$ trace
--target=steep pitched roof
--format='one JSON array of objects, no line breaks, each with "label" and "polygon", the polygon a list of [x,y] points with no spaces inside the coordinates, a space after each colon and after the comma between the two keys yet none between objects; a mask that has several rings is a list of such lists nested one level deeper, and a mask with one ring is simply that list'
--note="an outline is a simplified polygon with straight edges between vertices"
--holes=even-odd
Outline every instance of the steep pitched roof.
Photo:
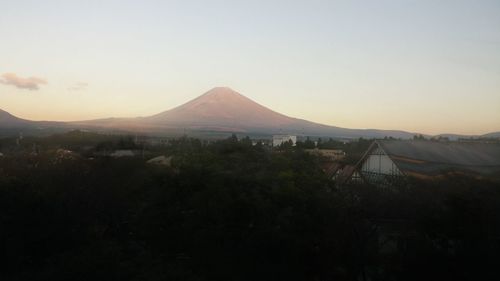
[{"label": "steep pitched roof", "polygon": [[357,167],[355,166],[350,165],[346,165],[341,171],[337,179],[337,184],[341,185],[346,183],[350,180],[357,169]]},{"label": "steep pitched roof", "polygon": [[342,164],[334,162],[326,162],[321,165],[323,171],[327,176],[327,177],[331,178],[335,175],[338,170],[342,168]]},{"label": "steep pitched roof", "polygon": [[500,171],[500,144],[482,143],[471,143],[451,142],[447,143],[428,141],[415,141],[381,140],[376,142],[384,151],[405,174],[437,175],[447,171],[455,171],[472,172],[485,175]]}]

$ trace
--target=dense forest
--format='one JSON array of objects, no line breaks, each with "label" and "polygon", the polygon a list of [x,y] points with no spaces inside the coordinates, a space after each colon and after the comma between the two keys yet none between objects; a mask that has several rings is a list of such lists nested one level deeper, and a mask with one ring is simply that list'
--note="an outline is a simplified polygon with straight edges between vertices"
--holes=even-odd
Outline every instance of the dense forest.
[{"label": "dense forest", "polygon": [[[95,157],[92,153],[115,148],[142,149],[129,138],[93,137],[83,138],[79,132],[61,138],[56,136],[38,140],[35,146],[25,139],[26,146],[4,138],[3,151],[18,146],[0,158],[0,280],[252,280],[478,280],[498,276],[497,269],[500,264],[500,187],[499,183],[456,175],[432,181],[410,181],[407,186],[382,189],[366,185],[337,186],[321,171],[322,158],[304,152],[304,144],[273,149],[259,143],[255,145],[247,138],[231,138],[209,143],[187,137],[172,141],[164,148],[147,148],[151,156],[164,155],[173,156],[170,166],[149,164],[143,156],[116,158],[105,156]],[[354,155],[370,143],[368,139],[349,145]],[[331,140],[319,144],[328,148],[336,148],[341,144]],[[82,151],[61,153],[60,149]]]}]

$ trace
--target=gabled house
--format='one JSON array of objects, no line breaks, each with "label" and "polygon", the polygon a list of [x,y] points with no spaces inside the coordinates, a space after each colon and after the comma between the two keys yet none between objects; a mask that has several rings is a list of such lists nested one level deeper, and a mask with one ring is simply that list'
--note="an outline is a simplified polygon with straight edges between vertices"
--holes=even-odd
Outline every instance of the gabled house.
[{"label": "gabled house", "polygon": [[490,177],[495,175],[500,172],[500,144],[484,143],[442,142],[424,141],[376,140],[369,148],[365,154],[356,166],[363,180],[371,184],[382,186],[387,186],[404,184],[406,178],[410,176],[421,178],[430,178],[450,173],[462,173],[478,177]]}]

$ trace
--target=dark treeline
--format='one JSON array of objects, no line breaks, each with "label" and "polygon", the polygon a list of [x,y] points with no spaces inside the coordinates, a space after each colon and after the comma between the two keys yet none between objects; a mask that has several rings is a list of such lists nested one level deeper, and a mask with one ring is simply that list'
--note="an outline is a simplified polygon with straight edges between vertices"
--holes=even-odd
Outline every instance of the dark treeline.
[{"label": "dark treeline", "polygon": [[0,280],[378,280],[480,280],[496,273],[500,260],[500,188],[497,183],[457,176],[429,182],[410,182],[409,186],[389,190],[366,186],[335,187],[319,168],[321,159],[306,153],[300,148],[289,148],[273,151],[259,144],[254,146],[249,139],[238,140],[234,137],[207,145],[198,140],[186,138],[170,142],[169,153],[174,156],[171,167],[147,164],[141,157],[115,159],[108,157],[87,158],[80,157],[55,161],[50,153],[0,158]]},{"label": "dark treeline", "polygon": [[46,137],[23,136],[0,138],[0,150],[7,152],[31,152],[35,146],[43,150],[48,150],[62,148],[80,152],[89,152],[122,149],[136,149],[140,147],[136,144],[133,136],[129,135],[107,135],[82,131],[78,130],[74,130],[69,132],[51,135]]}]

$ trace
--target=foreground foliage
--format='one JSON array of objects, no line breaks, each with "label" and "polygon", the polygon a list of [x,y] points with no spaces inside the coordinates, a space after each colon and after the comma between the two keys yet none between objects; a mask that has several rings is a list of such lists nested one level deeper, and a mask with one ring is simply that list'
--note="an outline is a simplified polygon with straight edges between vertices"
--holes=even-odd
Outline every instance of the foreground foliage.
[{"label": "foreground foliage", "polygon": [[499,261],[500,223],[500,187],[496,183],[456,177],[434,182],[414,182],[405,188],[382,190],[367,186],[354,186],[338,189],[323,175],[319,166],[321,160],[298,149],[287,149],[277,152],[244,140],[230,139],[206,146],[197,140],[185,139],[174,142],[169,151],[175,156],[171,167],[146,164],[142,157],[115,159],[104,157],[90,159],[83,157],[55,160],[51,153],[10,157],[0,159],[0,277],[4,280],[423,280],[476,280],[495,271]]}]

